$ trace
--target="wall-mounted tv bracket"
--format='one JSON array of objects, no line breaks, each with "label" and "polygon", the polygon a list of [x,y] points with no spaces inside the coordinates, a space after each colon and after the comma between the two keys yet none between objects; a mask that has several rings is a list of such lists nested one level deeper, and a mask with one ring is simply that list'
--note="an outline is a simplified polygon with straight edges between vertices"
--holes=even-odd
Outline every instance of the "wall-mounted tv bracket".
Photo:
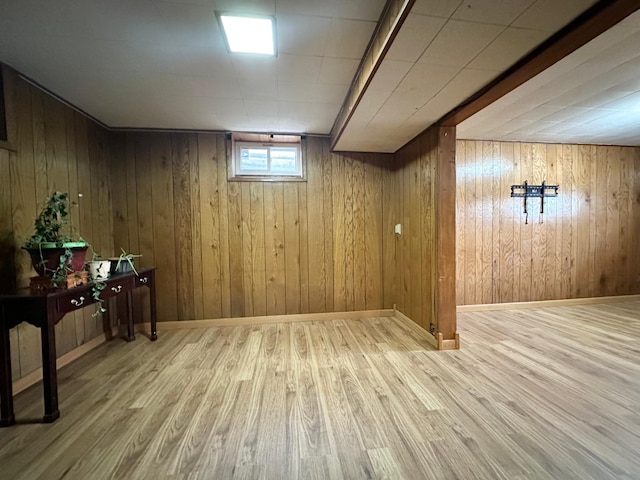
[{"label": "wall-mounted tv bracket", "polygon": [[539,185],[529,185],[527,181],[525,181],[520,185],[511,185],[511,197],[519,197],[523,198],[523,205],[525,217],[525,225],[528,221],[527,199],[530,197],[541,197],[540,206],[540,223],[543,223],[544,205],[544,197],[558,197],[558,185],[546,185],[544,181]]}]

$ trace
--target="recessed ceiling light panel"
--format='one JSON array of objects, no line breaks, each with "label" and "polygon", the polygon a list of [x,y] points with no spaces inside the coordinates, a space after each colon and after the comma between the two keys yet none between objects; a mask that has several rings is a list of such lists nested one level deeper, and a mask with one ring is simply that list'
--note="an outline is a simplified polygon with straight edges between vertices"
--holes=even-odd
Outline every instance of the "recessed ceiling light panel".
[{"label": "recessed ceiling light panel", "polygon": [[275,27],[275,18],[271,16],[250,16],[216,12],[216,15],[222,28],[224,34],[226,45],[231,53],[244,53],[268,55],[276,56]]}]

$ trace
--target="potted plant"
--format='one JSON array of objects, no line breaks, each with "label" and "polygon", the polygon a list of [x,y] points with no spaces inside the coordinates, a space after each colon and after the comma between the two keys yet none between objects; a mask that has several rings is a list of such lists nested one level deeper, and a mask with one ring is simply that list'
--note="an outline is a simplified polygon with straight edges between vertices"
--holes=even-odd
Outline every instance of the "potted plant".
[{"label": "potted plant", "polygon": [[110,274],[111,266],[111,261],[102,259],[99,256],[87,262],[87,268],[91,279],[96,280],[103,280],[109,278]]},{"label": "potted plant", "polygon": [[23,244],[22,248],[28,251],[31,257],[33,267],[40,276],[52,277],[56,283],[66,279],[68,274],[83,271],[88,245],[86,241],[73,233],[73,228],[69,220],[70,208],[76,205],[69,202],[68,193],[54,192],[46,201],[34,224],[34,234]]},{"label": "potted plant", "polygon": [[133,271],[137,275],[139,275],[134,265],[134,259],[141,257],[141,255],[128,253],[121,247],[121,253],[118,257],[114,257],[110,258],[111,264],[111,273],[127,273]]}]

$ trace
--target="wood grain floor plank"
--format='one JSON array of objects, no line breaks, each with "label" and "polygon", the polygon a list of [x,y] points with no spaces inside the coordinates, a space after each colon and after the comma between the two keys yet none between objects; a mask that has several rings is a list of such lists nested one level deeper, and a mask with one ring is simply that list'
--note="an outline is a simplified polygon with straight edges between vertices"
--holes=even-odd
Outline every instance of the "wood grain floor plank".
[{"label": "wood grain floor plank", "polygon": [[639,362],[640,300],[618,303],[459,313],[458,322],[463,341],[462,350],[439,352],[429,346],[427,333],[408,321],[393,317],[185,329],[162,332],[158,341],[108,342],[59,371],[61,419],[50,425],[32,423],[42,412],[41,390],[35,386],[16,396],[16,414],[28,421],[0,431],[1,478],[134,478],[173,479],[282,478],[585,479],[634,479],[640,477],[640,366]]}]

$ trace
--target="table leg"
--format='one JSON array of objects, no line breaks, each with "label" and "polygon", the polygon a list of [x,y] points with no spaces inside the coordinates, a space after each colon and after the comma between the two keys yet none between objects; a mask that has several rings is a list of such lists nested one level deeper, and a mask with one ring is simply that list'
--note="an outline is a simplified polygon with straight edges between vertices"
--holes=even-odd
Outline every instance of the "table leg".
[{"label": "table leg", "polygon": [[131,341],[135,340],[134,323],[132,304],[132,291],[128,290],[126,293],[127,329],[127,341]]},{"label": "table leg", "polygon": [[149,298],[150,300],[150,320],[151,334],[150,339],[153,341],[157,340],[157,325],[156,300],[155,277],[155,272],[151,271],[149,286],[150,294]]},{"label": "table leg", "polygon": [[10,333],[5,320],[3,312],[0,312],[0,427],[9,426],[15,424],[15,417],[13,407],[13,397],[12,387],[11,364],[10,341]]},{"label": "table leg", "polygon": [[54,322],[49,319],[46,325],[41,327],[41,340],[43,371],[43,382],[45,413],[43,419],[44,423],[50,423],[56,420],[60,415],[58,407],[58,392],[56,362],[55,329]]}]

